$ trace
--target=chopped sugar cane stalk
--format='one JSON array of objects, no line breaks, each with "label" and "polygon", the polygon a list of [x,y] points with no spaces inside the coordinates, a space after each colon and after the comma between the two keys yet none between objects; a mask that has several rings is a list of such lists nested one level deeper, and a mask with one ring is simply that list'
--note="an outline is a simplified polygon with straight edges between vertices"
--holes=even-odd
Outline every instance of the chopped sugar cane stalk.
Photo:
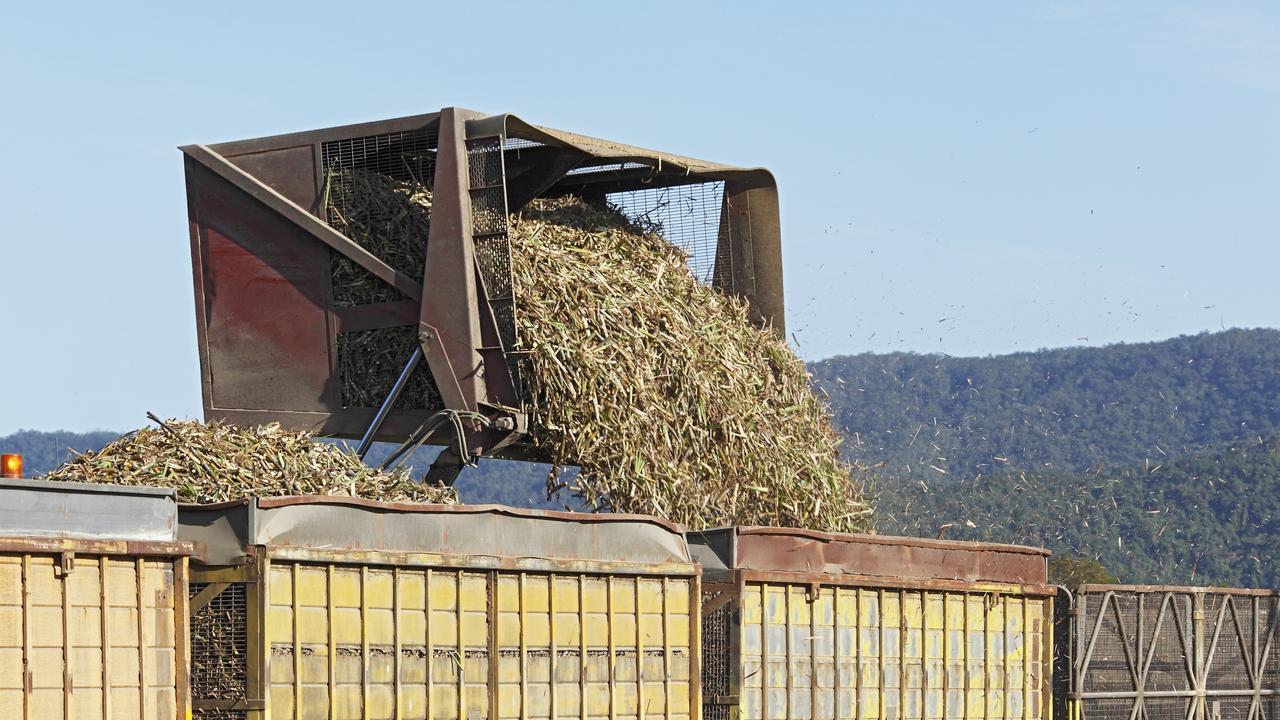
[{"label": "chopped sugar cane stalk", "polygon": [[285,430],[275,424],[244,428],[224,423],[175,420],[156,420],[158,428],[142,428],[111,443],[98,451],[80,454],[46,475],[44,479],[169,487],[176,489],[180,502],[213,503],[243,498],[300,495],[332,495],[357,497],[388,502],[457,503],[455,491],[414,481],[404,470],[386,472],[365,465],[358,456],[338,446],[317,441],[310,433]]},{"label": "chopped sugar cane stalk", "polygon": [[657,514],[691,527],[737,524],[790,525],[838,531],[865,530],[871,515],[848,466],[840,458],[840,436],[832,429],[828,409],[812,392],[805,366],[770,329],[757,327],[750,319],[746,303],[700,283],[687,271],[685,254],[649,228],[639,227],[612,209],[568,198],[536,201],[511,223],[512,260],[519,317],[519,349],[528,355],[532,440],[558,464],[577,464],[581,471],[568,483],[593,509]]},{"label": "chopped sugar cane stalk", "polygon": [[[858,531],[869,527],[871,510],[850,467],[840,459],[840,436],[832,429],[828,407],[813,394],[804,364],[772,331],[751,321],[746,302],[700,283],[687,269],[685,254],[662,237],[660,225],[633,221],[615,208],[567,198],[536,200],[511,220],[510,233],[518,339],[528,405],[531,412],[530,441],[553,465],[580,467],[574,478],[552,478],[549,487],[561,482],[599,511],[653,513],[694,528],[726,524],[761,524],[799,526],[831,531]],[[432,197],[428,188],[415,182],[337,176],[346,207],[375,209],[343,218],[336,227],[387,261],[424,251]],[[370,386],[382,387],[388,380],[380,376]],[[340,214],[331,200],[330,217]]]}]

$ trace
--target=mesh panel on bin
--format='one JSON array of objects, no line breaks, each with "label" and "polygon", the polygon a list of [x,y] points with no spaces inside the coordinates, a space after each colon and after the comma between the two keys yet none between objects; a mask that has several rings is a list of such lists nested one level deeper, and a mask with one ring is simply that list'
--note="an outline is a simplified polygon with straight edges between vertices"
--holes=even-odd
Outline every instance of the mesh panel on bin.
[{"label": "mesh panel on bin", "polygon": [[1204,606],[1207,628],[1206,641],[1212,643],[1215,630],[1220,626],[1216,646],[1211,647],[1212,653],[1208,663],[1208,686],[1217,689],[1247,689],[1251,687],[1243,645],[1251,651],[1253,619],[1251,598],[1234,598],[1230,596],[1206,595]]},{"label": "mesh panel on bin", "polygon": [[[208,603],[191,613],[191,663],[190,676],[191,696],[193,701],[210,700],[245,700],[247,696],[247,601],[246,584],[233,583],[214,596]],[[192,715],[198,720],[228,720],[245,717],[244,711],[214,710],[203,710],[196,708]],[[211,584],[191,582],[189,596],[194,597]]]},{"label": "mesh panel on bin", "polygon": [[1130,720],[1133,703],[1131,699],[1091,699],[1083,703],[1083,717],[1088,720]]},{"label": "mesh panel on bin", "polygon": [[[493,310],[499,335],[504,348],[515,348],[517,312],[514,300],[504,162],[504,142],[497,136],[467,140],[467,156],[472,219],[473,251],[484,286],[484,291]],[[508,365],[518,392],[520,367],[514,357],[509,357]]]},{"label": "mesh panel on bin", "polygon": [[[733,660],[731,656],[732,610],[730,603],[702,615],[702,658],[703,714],[704,720],[728,720],[731,706],[715,702],[720,697],[731,693],[731,676]],[[703,598],[713,596],[707,593]]]},{"label": "mesh panel on bin", "polygon": [[1088,627],[1092,630],[1098,612],[1102,612],[1102,623],[1092,650],[1092,660],[1088,668],[1085,680],[1087,686],[1096,690],[1115,691],[1134,690],[1134,684],[1130,669],[1129,656],[1136,651],[1134,640],[1138,625],[1137,599],[1135,595],[1117,593],[1106,605],[1094,609]]},{"label": "mesh panel on bin", "polygon": [[[1073,633],[1084,641],[1075,662],[1085,664],[1079,698],[1085,719],[1130,718],[1136,702],[1141,702],[1140,717],[1149,720],[1191,717],[1195,720],[1241,720],[1274,718],[1274,699],[1263,695],[1255,709],[1250,668],[1258,666],[1271,634],[1278,598],[1238,592],[1172,588],[1100,590],[1096,588],[1079,596],[1086,610],[1074,620]],[[1276,670],[1263,670],[1262,689],[1275,688]],[[1268,668],[1276,662],[1268,658]]]}]

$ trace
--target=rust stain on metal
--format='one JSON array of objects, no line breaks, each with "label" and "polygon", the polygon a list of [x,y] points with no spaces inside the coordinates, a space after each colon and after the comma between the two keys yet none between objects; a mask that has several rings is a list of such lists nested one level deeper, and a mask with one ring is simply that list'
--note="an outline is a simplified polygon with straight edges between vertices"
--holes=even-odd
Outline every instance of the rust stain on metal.
[{"label": "rust stain on metal", "polygon": [[170,541],[134,541],[67,538],[29,537],[0,537],[0,552],[11,553],[34,553],[98,555],[114,555],[184,557],[194,555],[194,547],[190,542]]},{"label": "rust stain on metal", "polygon": [[[899,578],[905,581],[953,581],[1039,587],[1048,594],[1047,550],[1020,546],[852,534],[834,534],[782,528],[740,528],[733,532],[733,567],[737,569],[809,574],[832,581],[842,575],[866,578]],[[708,534],[730,532],[710,530]]]}]

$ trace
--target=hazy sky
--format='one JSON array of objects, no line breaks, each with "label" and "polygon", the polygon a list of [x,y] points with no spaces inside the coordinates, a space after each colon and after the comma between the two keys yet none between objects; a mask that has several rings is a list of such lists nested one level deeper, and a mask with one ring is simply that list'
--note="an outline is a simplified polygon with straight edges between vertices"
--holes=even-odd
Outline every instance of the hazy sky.
[{"label": "hazy sky", "polygon": [[144,424],[146,410],[173,416],[198,416],[200,399],[180,144],[228,140],[434,111],[447,104],[513,113],[542,124],[729,163],[770,167],[780,181],[789,325],[803,357],[902,350],[972,354],[1159,338],[1226,327],[1278,325],[1280,246],[1280,12],[1275,4],[1193,3],[692,3],[347,3],[123,4],[6,3],[0,11],[0,91],[0,435],[19,429],[126,429]]}]

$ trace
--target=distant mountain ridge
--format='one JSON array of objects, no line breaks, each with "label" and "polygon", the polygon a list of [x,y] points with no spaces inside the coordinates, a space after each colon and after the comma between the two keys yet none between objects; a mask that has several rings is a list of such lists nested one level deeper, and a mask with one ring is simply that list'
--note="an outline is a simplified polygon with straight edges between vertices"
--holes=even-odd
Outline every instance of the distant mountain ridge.
[{"label": "distant mountain ridge", "polygon": [[1159,342],[1050,350],[980,358],[964,358],[904,353],[839,356],[810,365],[816,386],[828,394],[838,428],[850,438],[850,453],[870,465],[880,465],[880,474],[941,482],[1009,470],[1082,472],[1101,467],[1122,467],[1148,460],[1154,466],[1241,438],[1267,436],[1280,430],[1280,329],[1242,329],[1173,338]]}]

